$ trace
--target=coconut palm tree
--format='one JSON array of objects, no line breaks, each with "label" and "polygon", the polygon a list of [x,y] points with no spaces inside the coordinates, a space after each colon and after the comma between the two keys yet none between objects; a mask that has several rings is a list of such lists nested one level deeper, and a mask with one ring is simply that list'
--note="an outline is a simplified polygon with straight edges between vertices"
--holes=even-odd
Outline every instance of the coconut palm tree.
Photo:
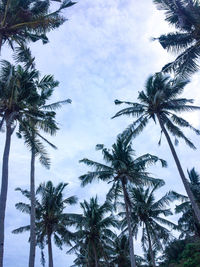
[{"label": "coconut palm tree", "polygon": [[74,261],[73,260],[74,264],[69,267],[78,267],[76,266],[84,267],[88,267],[90,262],[89,263],[89,258],[87,250],[84,248],[79,248],[81,249],[77,252],[75,252],[76,257]]},{"label": "coconut palm tree", "polygon": [[[175,212],[178,214],[182,213],[181,217],[179,218],[178,223],[179,229],[181,232],[180,238],[189,236],[194,235],[200,238],[200,225],[197,220],[193,210],[191,206],[191,204],[188,198],[184,196],[178,194],[176,198],[182,200],[182,204],[176,205]],[[190,187],[198,204],[199,207],[200,203],[200,176],[195,170],[195,168],[194,168],[189,171],[188,170],[188,175],[190,183]]]},{"label": "coconut palm tree", "polygon": [[[70,239],[73,238],[73,234],[67,228],[72,225],[74,219],[73,214],[67,213],[65,212],[65,208],[69,205],[77,204],[77,197],[73,196],[64,199],[64,190],[68,184],[66,183],[59,183],[55,188],[51,181],[48,182],[40,184],[36,191],[36,237],[37,243],[42,250],[46,243],[48,247],[49,267],[53,267],[53,260],[52,241],[52,237],[56,246],[61,249],[65,243],[70,244]],[[20,202],[16,204],[16,208],[22,212],[30,214],[31,210],[30,204]],[[12,232],[16,234],[31,230],[30,229],[30,225],[19,227]],[[20,191],[22,194],[30,200],[31,196],[30,191],[17,188],[16,190]]]},{"label": "coconut palm tree", "polygon": [[[151,260],[150,261],[151,265],[154,267],[156,266],[155,257],[154,251],[162,250],[162,243],[167,243],[172,237],[169,230],[163,225],[173,228],[177,227],[174,224],[162,216],[166,217],[173,214],[168,206],[173,199],[171,193],[168,193],[158,200],[155,200],[155,191],[159,189],[161,185],[158,183],[157,185],[153,186],[153,190],[149,188],[145,189],[141,187],[131,187],[129,190],[129,195],[132,206],[131,212],[133,232],[136,234],[136,228],[142,228],[142,236],[141,241],[145,252],[149,252]],[[121,212],[119,215],[125,218],[122,222],[122,230],[127,229],[127,224],[125,214],[125,212]]]},{"label": "coconut palm tree", "polygon": [[153,164],[159,161],[161,162],[163,166],[166,166],[166,162],[153,155],[146,154],[134,159],[134,151],[131,146],[130,138],[125,138],[119,135],[116,143],[112,145],[112,150],[105,149],[103,145],[97,145],[97,149],[102,150],[103,158],[107,165],[90,160],[86,158],[79,161],[82,162],[89,166],[94,168],[94,171],[88,173],[79,177],[82,182],[81,185],[84,186],[90,183],[96,179],[112,183],[112,186],[107,196],[109,200],[114,199],[116,200],[119,196],[123,195],[125,204],[126,212],[126,216],[128,225],[129,235],[129,247],[130,253],[131,267],[135,267],[134,249],[133,244],[132,233],[130,219],[130,201],[127,190],[127,185],[131,183],[132,184],[152,184],[158,182],[158,180],[151,177],[149,175],[146,171],[147,164]]},{"label": "coconut palm tree", "polygon": [[24,68],[20,65],[15,66],[7,61],[1,61],[0,78],[0,118],[1,116],[0,129],[5,125],[6,131],[6,138],[4,151],[3,155],[2,172],[1,194],[0,197],[0,266],[3,266],[4,235],[4,224],[6,204],[7,197],[8,183],[8,170],[9,156],[11,141],[11,137],[17,125],[23,122],[23,118],[36,117],[31,107],[37,103],[38,99],[38,95],[34,81],[39,75],[38,71],[34,69],[33,70]]},{"label": "coconut palm tree", "polygon": [[181,117],[175,114],[185,111],[192,111],[200,109],[200,107],[192,105],[193,99],[179,98],[177,97],[182,93],[184,88],[189,82],[180,78],[173,79],[161,73],[157,73],[149,77],[146,82],[144,91],[139,92],[138,98],[139,102],[135,103],[116,100],[114,104],[120,104],[124,103],[130,106],[119,111],[114,117],[118,117],[122,115],[126,115],[138,118],[125,130],[124,135],[135,137],[141,133],[151,119],[156,123],[157,120],[166,138],[174,159],[186,191],[198,220],[200,223],[200,210],[196,202],[185,175],[180,162],[170,137],[169,133],[176,138],[175,141],[178,142],[178,138],[183,139],[189,147],[194,149],[196,148],[192,142],[185,136],[181,129],[182,128],[187,128],[193,130],[199,136],[200,131],[196,129],[187,121]]},{"label": "coconut palm tree", "polygon": [[54,0],[55,1],[60,2],[58,8],[54,11],[50,11],[52,8],[50,0],[39,1],[31,0],[5,0],[0,2],[0,51],[3,44],[7,42],[13,50],[15,42],[19,45],[28,41],[32,41],[34,42],[40,39],[43,43],[47,43],[48,39],[46,33],[58,27],[63,24],[66,20],[64,16],[60,13],[66,8],[71,6],[76,3],[69,0],[58,1]]},{"label": "coconut palm tree", "polygon": [[32,111],[35,115],[35,117],[28,117],[23,120],[20,124],[18,135],[18,137],[23,137],[27,146],[31,149],[31,162],[30,181],[31,203],[31,218],[30,227],[31,225],[30,234],[30,248],[29,263],[29,267],[34,267],[35,257],[36,236],[35,235],[35,163],[36,157],[38,154],[41,164],[47,168],[51,167],[50,166],[50,161],[42,141],[54,148],[57,148],[43,136],[39,133],[42,131],[47,134],[55,135],[58,128],[55,118],[56,113],[52,110],[59,108],[63,104],[72,102],[69,100],[61,101],[50,104],[46,103],[52,95],[55,87],[57,87],[59,83],[50,75],[46,75],[40,80],[35,80],[36,86],[38,90],[38,99],[37,103],[32,107]]},{"label": "coconut palm tree", "polygon": [[166,19],[165,19],[170,25],[174,26],[176,31],[161,35],[159,38],[154,38],[159,41],[163,48],[171,52],[178,54],[174,62],[169,63],[163,67],[163,71],[174,71],[175,73],[186,77],[191,74],[198,70],[199,66],[197,61],[200,55],[200,29],[199,25],[200,15],[200,5],[199,1],[193,0],[154,0],[154,2],[158,7],[160,9],[164,10]]},{"label": "coconut palm tree", "polygon": [[[76,231],[74,234],[77,240],[75,245],[69,252],[78,250],[86,255],[85,262],[92,266],[98,267],[103,266],[109,266],[109,252],[112,244],[112,240],[115,236],[110,227],[117,227],[117,222],[113,215],[108,214],[112,212],[112,205],[106,201],[103,205],[99,205],[97,197],[94,198],[91,198],[88,203],[85,199],[80,205],[84,214],[77,216],[74,222],[76,226]],[[104,265],[102,265],[104,261]]]},{"label": "coconut palm tree", "polygon": [[115,238],[113,244],[113,248],[111,264],[113,264],[113,266],[124,267],[129,267],[130,265],[130,255],[128,251],[129,251],[129,241],[128,236],[124,234],[121,234]]}]

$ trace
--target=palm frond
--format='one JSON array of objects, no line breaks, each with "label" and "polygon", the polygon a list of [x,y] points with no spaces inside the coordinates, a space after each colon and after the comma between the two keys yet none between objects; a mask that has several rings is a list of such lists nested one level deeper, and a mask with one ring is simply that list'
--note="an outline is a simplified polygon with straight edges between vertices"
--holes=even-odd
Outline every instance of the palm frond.
[{"label": "palm frond", "polygon": [[68,100],[59,101],[48,105],[44,105],[43,108],[44,109],[53,110],[57,110],[57,109],[62,107],[63,104],[71,104],[72,102],[72,100],[70,99],[66,99]]},{"label": "palm frond", "polygon": [[13,234],[17,234],[22,233],[28,231],[30,231],[30,225],[28,225],[26,226],[20,227],[12,231]]}]

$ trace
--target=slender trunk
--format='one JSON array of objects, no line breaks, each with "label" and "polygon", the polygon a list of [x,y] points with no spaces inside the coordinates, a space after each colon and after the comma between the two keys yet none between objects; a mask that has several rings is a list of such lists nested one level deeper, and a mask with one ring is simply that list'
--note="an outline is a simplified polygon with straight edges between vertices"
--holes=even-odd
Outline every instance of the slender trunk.
[{"label": "slender trunk", "polygon": [[0,35],[0,57],[1,55],[2,46],[2,42],[3,40],[2,35]]},{"label": "slender trunk", "polygon": [[12,129],[10,123],[7,123],[6,128],[6,138],[3,156],[2,171],[2,181],[1,186],[0,205],[0,267],[3,267],[3,263],[4,245],[4,229],[5,217],[6,203],[7,199],[8,183],[8,170],[9,156],[11,141]]},{"label": "slender trunk", "polygon": [[147,236],[148,237],[149,249],[151,260],[151,264],[154,266],[152,267],[156,267],[155,259],[154,254],[152,248],[151,240],[148,228],[148,227],[145,223],[146,228]]},{"label": "slender trunk", "polygon": [[97,252],[94,244],[93,242],[92,246],[94,254],[95,262],[95,267],[98,267],[98,261]]},{"label": "slender trunk", "polygon": [[122,181],[123,192],[125,205],[126,213],[126,217],[128,226],[129,238],[129,249],[130,253],[131,267],[136,267],[136,263],[135,259],[133,243],[133,239],[131,227],[131,219],[130,208],[128,202],[127,191],[125,185],[126,184]]},{"label": "slender trunk", "polygon": [[165,128],[161,118],[160,117],[158,113],[157,116],[157,117],[160,124],[161,128],[164,133],[168,143],[173,156],[179,172],[181,178],[188,196],[191,202],[192,207],[197,218],[199,223],[200,223],[200,210],[196,202],[193,194],[189,184],[186,178],[181,165],[178,157],[175,150],[169,135],[166,129]]},{"label": "slender trunk", "polygon": [[31,166],[30,179],[30,183],[31,201],[31,205],[30,224],[30,244],[29,263],[29,267],[34,267],[35,265],[35,258],[36,240],[35,221],[35,206],[36,202],[35,197],[35,153],[33,149],[32,148],[31,155]]},{"label": "slender trunk", "polygon": [[5,119],[5,117],[3,116],[0,123],[0,130],[1,132]]},{"label": "slender trunk", "polygon": [[52,246],[51,239],[51,235],[49,232],[47,237],[48,239],[48,251],[49,263],[49,267],[53,267],[53,259]]}]

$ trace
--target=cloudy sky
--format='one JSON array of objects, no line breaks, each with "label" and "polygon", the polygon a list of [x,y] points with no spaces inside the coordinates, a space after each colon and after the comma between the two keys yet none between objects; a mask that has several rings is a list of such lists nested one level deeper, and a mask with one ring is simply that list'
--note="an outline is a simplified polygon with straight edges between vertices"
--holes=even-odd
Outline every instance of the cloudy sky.
[{"label": "cloudy sky", "polygon": [[[113,104],[114,99],[135,101],[138,93],[142,88],[147,77],[157,71],[174,56],[163,50],[157,42],[152,42],[150,39],[170,30],[164,21],[162,12],[157,11],[151,0],[144,0],[140,1],[134,0],[80,0],[77,4],[64,12],[69,19],[60,29],[49,34],[50,43],[43,46],[39,41],[31,47],[36,58],[37,68],[44,74],[53,74],[61,83],[54,96],[53,101],[69,98],[73,101],[71,105],[66,105],[59,111],[57,116],[61,130],[52,140],[58,147],[57,151],[49,150],[52,160],[52,166],[48,172],[37,163],[36,184],[51,179],[55,185],[60,181],[69,182],[66,192],[66,196],[77,195],[80,201],[89,198],[98,194],[100,202],[104,201],[108,186],[102,183],[94,183],[84,188],[80,188],[78,177],[90,169],[77,162],[84,157],[96,160],[101,160],[101,154],[95,150],[95,144],[104,143],[108,148],[114,143],[117,136],[132,120],[124,117],[113,120],[109,119],[120,109]],[[24,267],[28,265],[29,246],[27,242],[29,234],[14,235],[10,232],[17,227],[28,224],[29,220],[28,216],[19,213],[14,206],[16,202],[24,200],[20,194],[14,191],[15,187],[29,188],[30,155],[22,141],[13,136],[10,161],[9,188],[6,216],[5,267]],[[171,189],[185,193],[164,137],[160,148],[157,144],[160,136],[159,126],[152,123],[146,129],[137,139],[132,142],[138,156],[148,152],[159,156],[167,160],[169,167],[162,170],[160,166],[149,169],[155,176],[164,179],[166,184],[158,193],[158,197]],[[194,166],[200,171],[199,160],[199,150],[193,151],[187,147],[181,142],[177,150],[185,170]],[[54,258],[56,267],[69,267],[73,262],[73,255],[66,255],[67,248],[61,251],[54,247]],[[190,98],[195,98],[195,104],[200,104],[199,93],[199,82],[198,75],[195,75],[183,94]],[[199,127],[199,113],[184,115],[192,122],[194,126]],[[4,46],[1,57],[7,60],[11,55],[11,51]],[[192,133],[188,131],[188,135],[199,148],[199,139]],[[141,254],[140,244],[138,240],[135,244],[136,253]],[[37,250],[36,266],[40,266],[40,254]],[[74,212],[79,212],[79,205],[67,211]],[[4,137],[2,133],[1,146],[3,151]],[[174,216],[173,221],[178,217]]]}]

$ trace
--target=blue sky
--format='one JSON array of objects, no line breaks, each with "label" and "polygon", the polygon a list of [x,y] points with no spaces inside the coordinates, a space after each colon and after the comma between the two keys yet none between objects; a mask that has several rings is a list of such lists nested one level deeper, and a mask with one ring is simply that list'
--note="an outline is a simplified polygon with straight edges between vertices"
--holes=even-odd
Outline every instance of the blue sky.
[{"label": "blue sky", "polygon": [[[66,191],[66,196],[77,195],[81,201],[97,194],[102,202],[108,189],[107,185],[103,183],[94,183],[85,188],[80,188],[78,177],[89,169],[77,162],[84,157],[96,160],[101,160],[101,154],[95,150],[95,144],[104,143],[108,148],[114,143],[117,135],[131,122],[130,118],[121,117],[113,120],[109,119],[120,109],[113,104],[115,99],[135,101],[138,91],[142,90],[146,78],[151,74],[160,70],[173,56],[164,51],[157,42],[152,42],[150,39],[170,30],[164,20],[162,12],[156,10],[151,1],[121,0],[80,0],[77,4],[64,12],[69,19],[60,29],[49,34],[50,43],[43,46],[40,42],[34,43],[31,47],[41,74],[53,74],[61,83],[55,93],[53,101],[71,98],[73,104],[64,106],[57,116],[61,130],[52,141],[59,147],[57,151],[49,150],[52,160],[52,166],[48,172],[37,163],[36,178],[36,184],[50,179],[56,184],[61,181],[68,182],[69,186]],[[6,214],[5,267],[27,267],[29,250],[28,239],[28,234],[14,235],[10,232],[15,228],[29,223],[29,217],[20,213],[14,208],[15,203],[22,200],[20,193],[14,191],[15,187],[29,188],[29,175],[30,155],[22,141],[13,136],[10,161],[8,204]],[[166,186],[158,192],[158,197],[171,189],[185,193],[164,137],[160,148],[157,144],[160,136],[160,128],[152,123],[147,128],[138,138],[133,141],[133,146],[138,156],[150,152],[167,160],[169,167],[163,170],[159,165],[149,170],[156,176],[165,180]],[[199,164],[199,150],[193,151],[180,142],[177,151],[185,170],[194,166],[200,171]],[[65,255],[67,248],[61,251],[54,247],[54,258],[56,267],[69,267],[73,261],[73,255]],[[192,83],[187,86],[183,94],[189,98],[195,98],[195,105],[200,104],[199,93],[199,79],[197,74],[192,78]],[[199,113],[183,115],[192,122],[195,127],[199,128]],[[8,59],[11,55],[11,51],[4,46],[1,58]],[[188,131],[188,135],[199,148],[199,139],[192,133]],[[140,242],[136,241],[135,247],[136,253],[141,253]],[[79,212],[79,205],[67,211],[72,212]],[[40,254],[37,250],[37,262],[36,266],[40,266]],[[2,133],[1,145],[3,151],[4,136]]]}]

